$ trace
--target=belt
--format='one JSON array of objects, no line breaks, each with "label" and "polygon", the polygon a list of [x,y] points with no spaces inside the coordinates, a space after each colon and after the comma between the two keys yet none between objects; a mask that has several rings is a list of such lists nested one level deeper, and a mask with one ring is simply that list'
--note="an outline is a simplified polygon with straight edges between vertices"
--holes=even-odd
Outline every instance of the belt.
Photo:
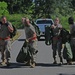
[{"label": "belt", "polygon": [[52,38],[56,40],[61,39],[61,37],[54,37]]},{"label": "belt", "polygon": [[34,37],[29,40],[30,41],[37,40],[37,37]]},{"label": "belt", "polygon": [[7,40],[11,37],[6,37],[8,38],[0,38],[0,40]]}]

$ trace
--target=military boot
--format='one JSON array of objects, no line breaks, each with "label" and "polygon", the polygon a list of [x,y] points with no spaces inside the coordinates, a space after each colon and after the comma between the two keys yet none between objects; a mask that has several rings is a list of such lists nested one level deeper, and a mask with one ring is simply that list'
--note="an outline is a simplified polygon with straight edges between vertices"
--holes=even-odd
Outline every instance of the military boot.
[{"label": "military boot", "polygon": [[61,56],[60,59],[60,64],[63,64],[63,60]]},{"label": "military boot", "polygon": [[26,66],[30,66],[31,64],[31,59],[29,60],[25,63]]},{"label": "military boot", "polygon": [[30,64],[31,68],[34,68],[35,66],[35,62],[33,62]]},{"label": "military boot", "polygon": [[31,58],[31,63],[30,64],[31,68],[34,68],[35,67],[35,63],[37,63],[32,59]]},{"label": "military boot", "polygon": [[53,64],[57,64],[56,58],[54,58],[54,60]]},{"label": "military boot", "polygon": [[1,65],[6,66],[8,66],[8,62],[5,58],[4,62],[2,59]]},{"label": "military boot", "polygon": [[67,60],[67,65],[73,65],[73,64],[72,60]]}]

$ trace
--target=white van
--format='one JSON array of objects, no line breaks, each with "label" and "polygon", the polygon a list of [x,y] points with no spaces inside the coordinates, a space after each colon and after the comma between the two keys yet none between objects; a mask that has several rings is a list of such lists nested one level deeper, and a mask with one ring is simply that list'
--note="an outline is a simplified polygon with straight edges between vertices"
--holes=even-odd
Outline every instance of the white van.
[{"label": "white van", "polygon": [[50,26],[54,24],[53,20],[51,19],[37,19],[36,21],[36,25],[37,25],[40,31],[40,36],[39,34],[38,39],[40,39],[40,37],[45,35],[45,26]]}]

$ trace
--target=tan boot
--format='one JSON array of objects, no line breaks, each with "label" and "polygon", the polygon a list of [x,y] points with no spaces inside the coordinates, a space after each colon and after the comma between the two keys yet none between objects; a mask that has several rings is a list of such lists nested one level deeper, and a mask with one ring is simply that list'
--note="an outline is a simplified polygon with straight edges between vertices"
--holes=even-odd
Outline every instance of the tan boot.
[{"label": "tan boot", "polygon": [[6,62],[4,61],[5,62],[1,62],[2,67],[3,66],[7,66]]},{"label": "tan boot", "polygon": [[61,56],[60,58],[60,64],[62,65],[63,64],[63,60]]},{"label": "tan boot", "polygon": [[35,63],[31,63],[30,67],[31,65],[31,68],[33,68],[35,67]]},{"label": "tan boot", "polygon": [[32,59],[30,64],[31,68],[34,68],[35,66],[35,61],[32,61]]},{"label": "tan boot", "polygon": [[10,65],[9,60],[10,59],[5,59],[5,63],[7,64],[8,67]]},{"label": "tan boot", "polygon": [[57,64],[56,57],[54,57],[54,61],[53,64]]}]

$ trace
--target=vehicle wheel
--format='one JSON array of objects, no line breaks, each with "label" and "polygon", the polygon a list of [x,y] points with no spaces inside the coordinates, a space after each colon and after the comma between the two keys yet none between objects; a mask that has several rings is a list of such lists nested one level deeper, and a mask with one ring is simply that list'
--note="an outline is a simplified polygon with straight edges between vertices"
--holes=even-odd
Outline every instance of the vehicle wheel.
[{"label": "vehicle wheel", "polygon": [[40,40],[40,36],[37,36],[38,42]]}]

